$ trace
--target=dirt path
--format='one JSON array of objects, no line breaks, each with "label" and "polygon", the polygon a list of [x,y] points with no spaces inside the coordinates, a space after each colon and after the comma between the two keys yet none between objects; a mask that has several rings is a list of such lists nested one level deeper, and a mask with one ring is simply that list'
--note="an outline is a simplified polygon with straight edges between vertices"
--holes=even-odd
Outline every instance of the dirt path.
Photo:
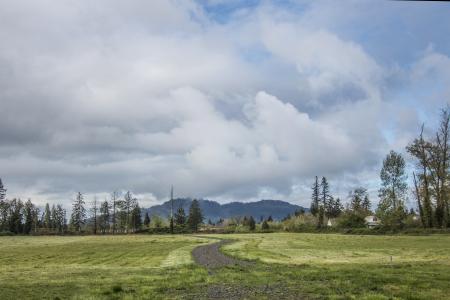
[{"label": "dirt path", "polygon": [[194,249],[192,253],[194,260],[197,264],[201,265],[209,269],[213,269],[229,265],[247,265],[248,262],[243,261],[227,256],[220,252],[220,246],[233,242],[232,240],[221,240],[221,241],[214,243],[198,247]]}]

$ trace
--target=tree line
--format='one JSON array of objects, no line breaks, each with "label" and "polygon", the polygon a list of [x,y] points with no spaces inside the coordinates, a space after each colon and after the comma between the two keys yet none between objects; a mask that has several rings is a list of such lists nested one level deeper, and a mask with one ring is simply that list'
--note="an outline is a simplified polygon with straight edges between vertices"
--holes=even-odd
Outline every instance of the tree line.
[{"label": "tree line", "polygon": [[[450,228],[449,182],[450,172],[449,130],[450,116],[450,110],[447,108],[442,110],[437,131],[428,138],[424,137],[425,128],[423,124],[419,136],[406,146],[406,151],[414,161],[414,170],[412,174],[414,186],[410,189],[407,184],[406,163],[402,155],[392,150],[385,158],[380,173],[381,186],[378,191],[379,203],[375,210],[372,210],[367,189],[363,187],[358,187],[349,192],[348,201],[345,209],[339,198],[335,198],[330,194],[329,184],[326,177],[322,177],[320,184],[317,175],[312,187],[312,191],[310,211],[316,222],[318,228],[325,226],[325,220],[336,219],[346,226],[351,227],[364,226],[364,216],[375,215],[380,221],[381,226],[396,228],[404,227],[408,223],[417,225],[415,221],[420,221],[420,226],[426,228]],[[410,190],[415,198],[415,208],[408,209],[406,204]]]},{"label": "tree line", "polygon": [[422,225],[427,228],[435,227],[442,228],[450,227],[449,185],[449,167],[450,163],[449,142],[449,131],[450,111],[448,107],[447,109],[442,110],[438,130],[429,138],[424,137],[424,126],[423,124],[419,135],[413,142],[408,145],[407,150],[415,160],[415,171],[413,172],[414,190],[414,196],[416,199]]},{"label": "tree line", "polygon": [[[86,233],[101,234],[132,233],[150,227],[151,219],[147,212],[143,215],[138,201],[129,190],[122,196],[116,191],[112,192],[109,199],[99,202],[96,196],[90,203],[86,203],[84,195],[78,191],[72,205],[72,209],[69,220],[67,217],[67,212],[62,205],[46,203],[42,211],[30,199],[24,202],[20,199],[6,200],[6,191],[0,178],[0,232],[7,232],[17,234],[47,234]],[[203,221],[203,216],[198,201],[193,200],[187,216],[181,206],[172,217],[176,226],[196,232]],[[155,227],[163,227],[164,221],[158,216],[153,216]]]}]

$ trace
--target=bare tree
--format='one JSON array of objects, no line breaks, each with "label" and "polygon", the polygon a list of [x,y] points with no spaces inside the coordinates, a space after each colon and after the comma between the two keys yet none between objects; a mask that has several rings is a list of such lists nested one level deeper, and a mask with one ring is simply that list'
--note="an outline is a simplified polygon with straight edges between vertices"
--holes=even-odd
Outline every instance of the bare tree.
[{"label": "bare tree", "polygon": [[113,191],[111,195],[112,209],[112,233],[115,234],[116,232],[116,224],[117,220],[116,215],[117,209],[118,193],[117,191]]},{"label": "bare tree", "polygon": [[418,176],[418,185],[420,186],[417,190],[419,198],[417,200],[421,202],[422,210],[422,216],[424,223],[425,227],[433,227],[433,213],[431,199],[430,195],[429,172],[430,161],[429,150],[431,144],[423,139],[423,135],[424,129],[424,125],[422,125],[421,130],[419,137],[414,140],[411,144],[407,146],[407,150],[413,157],[417,158],[417,167],[420,172]]}]

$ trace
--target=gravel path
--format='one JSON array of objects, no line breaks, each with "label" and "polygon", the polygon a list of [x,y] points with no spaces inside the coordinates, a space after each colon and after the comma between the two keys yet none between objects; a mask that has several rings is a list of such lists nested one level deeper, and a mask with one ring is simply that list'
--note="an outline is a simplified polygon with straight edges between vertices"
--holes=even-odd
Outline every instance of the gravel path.
[{"label": "gravel path", "polygon": [[230,265],[245,265],[249,263],[228,256],[221,253],[219,249],[223,245],[233,242],[232,240],[222,240],[219,242],[197,247],[194,249],[192,253],[194,260],[197,264],[201,265],[209,269],[213,269]]}]

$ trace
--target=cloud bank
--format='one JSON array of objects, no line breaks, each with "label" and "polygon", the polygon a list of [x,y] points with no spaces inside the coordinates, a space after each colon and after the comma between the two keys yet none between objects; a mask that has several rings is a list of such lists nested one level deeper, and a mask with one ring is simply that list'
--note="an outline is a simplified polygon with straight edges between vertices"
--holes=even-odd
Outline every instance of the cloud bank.
[{"label": "cloud bank", "polygon": [[[419,31],[409,40],[396,30],[387,31],[385,22],[396,12],[413,30],[416,23],[444,23],[438,4],[430,5],[429,12],[435,19],[422,18],[417,4],[387,3],[376,9],[382,17],[370,20],[373,4],[349,1],[343,5],[350,10],[346,18],[329,9],[337,3],[326,1],[294,1],[278,6],[265,1],[246,7],[236,2],[154,1],[2,1],[0,9],[0,175],[12,196],[31,197],[42,203],[46,201],[69,203],[77,190],[87,194],[107,195],[112,190],[132,190],[146,204],[164,201],[172,184],[179,196],[206,197],[221,201],[278,198],[305,205],[309,203],[309,186],[315,175],[329,176],[336,194],[344,196],[349,188],[361,183],[375,190],[382,157],[392,148],[401,151],[423,121],[431,118],[450,95],[449,46],[437,36],[428,37]],[[404,39],[404,45],[411,45],[406,61],[395,48],[387,55],[385,45],[374,43],[380,39],[395,46],[396,34]],[[442,33],[449,34],[446,26],[439,26]],[[373,31],[375,25],[382,29]]]}]

